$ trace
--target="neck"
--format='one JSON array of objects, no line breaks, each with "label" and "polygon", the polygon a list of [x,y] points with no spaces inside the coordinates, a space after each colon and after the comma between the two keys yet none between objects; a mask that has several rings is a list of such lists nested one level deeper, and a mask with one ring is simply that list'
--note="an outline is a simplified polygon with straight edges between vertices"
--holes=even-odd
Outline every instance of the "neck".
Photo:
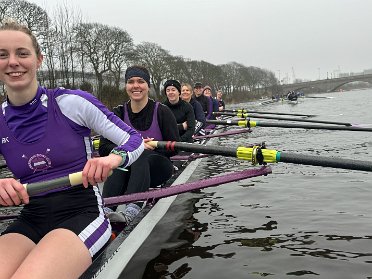
[{"label": "neck", "polygon": [[144,99],[139,101],[133,101],[132,99],[130,103],[132,111],[133,113],[137,113],[141,111],[147,104],[149,99],[147,98]]},{"label": "neck", "polygon": [[7,88],[6,87],[7,95],[8,99],[11,104],[15,106],[20,106],[28,103],[35,97],[37,93],[38,85],[36,81],[31,85],[31,86],[25,89],[17,91],[12,91],[11,89]]},{"label": "neck", "polygon": [[191,99],[191,95],[190,97],[186,99],[182,99],[185,101],[189,103]]},{"label": "neck", "polygon": [[177,100],[172,100],[172,101],[168,99],[169,103],[173,105],[178,103],[179,102],[179,98],[175,99]]}]

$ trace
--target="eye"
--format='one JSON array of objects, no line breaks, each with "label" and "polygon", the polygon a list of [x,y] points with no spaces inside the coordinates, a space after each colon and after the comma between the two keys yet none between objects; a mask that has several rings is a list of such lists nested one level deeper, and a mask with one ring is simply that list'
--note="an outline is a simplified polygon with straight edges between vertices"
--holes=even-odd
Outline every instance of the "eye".
[{"label": "eye", "polygon": [[0,52],[0,59],[4,59],[8,57],[8,53],[2,52]]},{"label": "eye", "polygon": [[31,53],[24,51],[22,51],[18,53],[18,56],[22,58],[25,58],[29,56],[30,54]]}]

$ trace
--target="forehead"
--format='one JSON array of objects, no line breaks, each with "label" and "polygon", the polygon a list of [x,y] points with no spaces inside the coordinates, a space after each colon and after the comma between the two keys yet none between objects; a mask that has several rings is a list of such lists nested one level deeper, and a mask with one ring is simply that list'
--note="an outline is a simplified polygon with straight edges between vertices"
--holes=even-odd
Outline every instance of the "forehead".
[{"label": "forehead", "polygon": [[144,79],[140,77],[132,77],[127,80],[129,81],[144,81]]},{"label": "forehead", "polygon": [[8,48],[32,48],[32,41],[29,35],[25,34],[25,33],[20,31],[6,30],[0,30],[0,47],[1,49]]}]

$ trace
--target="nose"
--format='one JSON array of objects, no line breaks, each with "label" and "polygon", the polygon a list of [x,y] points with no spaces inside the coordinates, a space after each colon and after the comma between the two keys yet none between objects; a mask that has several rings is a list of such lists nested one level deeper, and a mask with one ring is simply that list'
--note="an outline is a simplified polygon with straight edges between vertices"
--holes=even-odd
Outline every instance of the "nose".
[{"label": "nose", "polygon": [[8,61],[9,66],[18,66],[19,64],[18,58],[17,55],[13,54],[10,54],[9,57]]}]

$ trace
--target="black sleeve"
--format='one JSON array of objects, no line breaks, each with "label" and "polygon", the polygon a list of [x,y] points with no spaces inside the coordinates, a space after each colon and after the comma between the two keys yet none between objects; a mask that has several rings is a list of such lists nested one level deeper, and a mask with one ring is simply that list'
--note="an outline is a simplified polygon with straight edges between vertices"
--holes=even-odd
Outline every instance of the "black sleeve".
[{"label": "black sleeve", "polygon": [[[177,123],[175,117],[170,109],[166,106],[162,104],[159,104],[158,111],[158,117],[159,127],[161,131],[162,135],[164,141],[180,141],[180,137],[179,135]],[[168,157],[174,156],[178,152],[163,151],[158,151],[158,152],[163,154]]]},{"label": "black sleeve", "polygon": [[[108,156],[112,150],[113,149],[116,147],[117,147],[117,145],[102,136],[100,136],[99,153],[100,156]],[[118,106],[113,109],[114,114],[118,116],[121,119],[123,119],[123,108],[122,106]]]},{"label": "black sleeve", "polygon": [[192,142],[192,137],[194,133],[195,129],[195,117],[194,112],[192,106],[188,103],[185,102],[185,111],[186,115],[187,129],[183,135],[181,137],[181,141],[186,142]]}]

